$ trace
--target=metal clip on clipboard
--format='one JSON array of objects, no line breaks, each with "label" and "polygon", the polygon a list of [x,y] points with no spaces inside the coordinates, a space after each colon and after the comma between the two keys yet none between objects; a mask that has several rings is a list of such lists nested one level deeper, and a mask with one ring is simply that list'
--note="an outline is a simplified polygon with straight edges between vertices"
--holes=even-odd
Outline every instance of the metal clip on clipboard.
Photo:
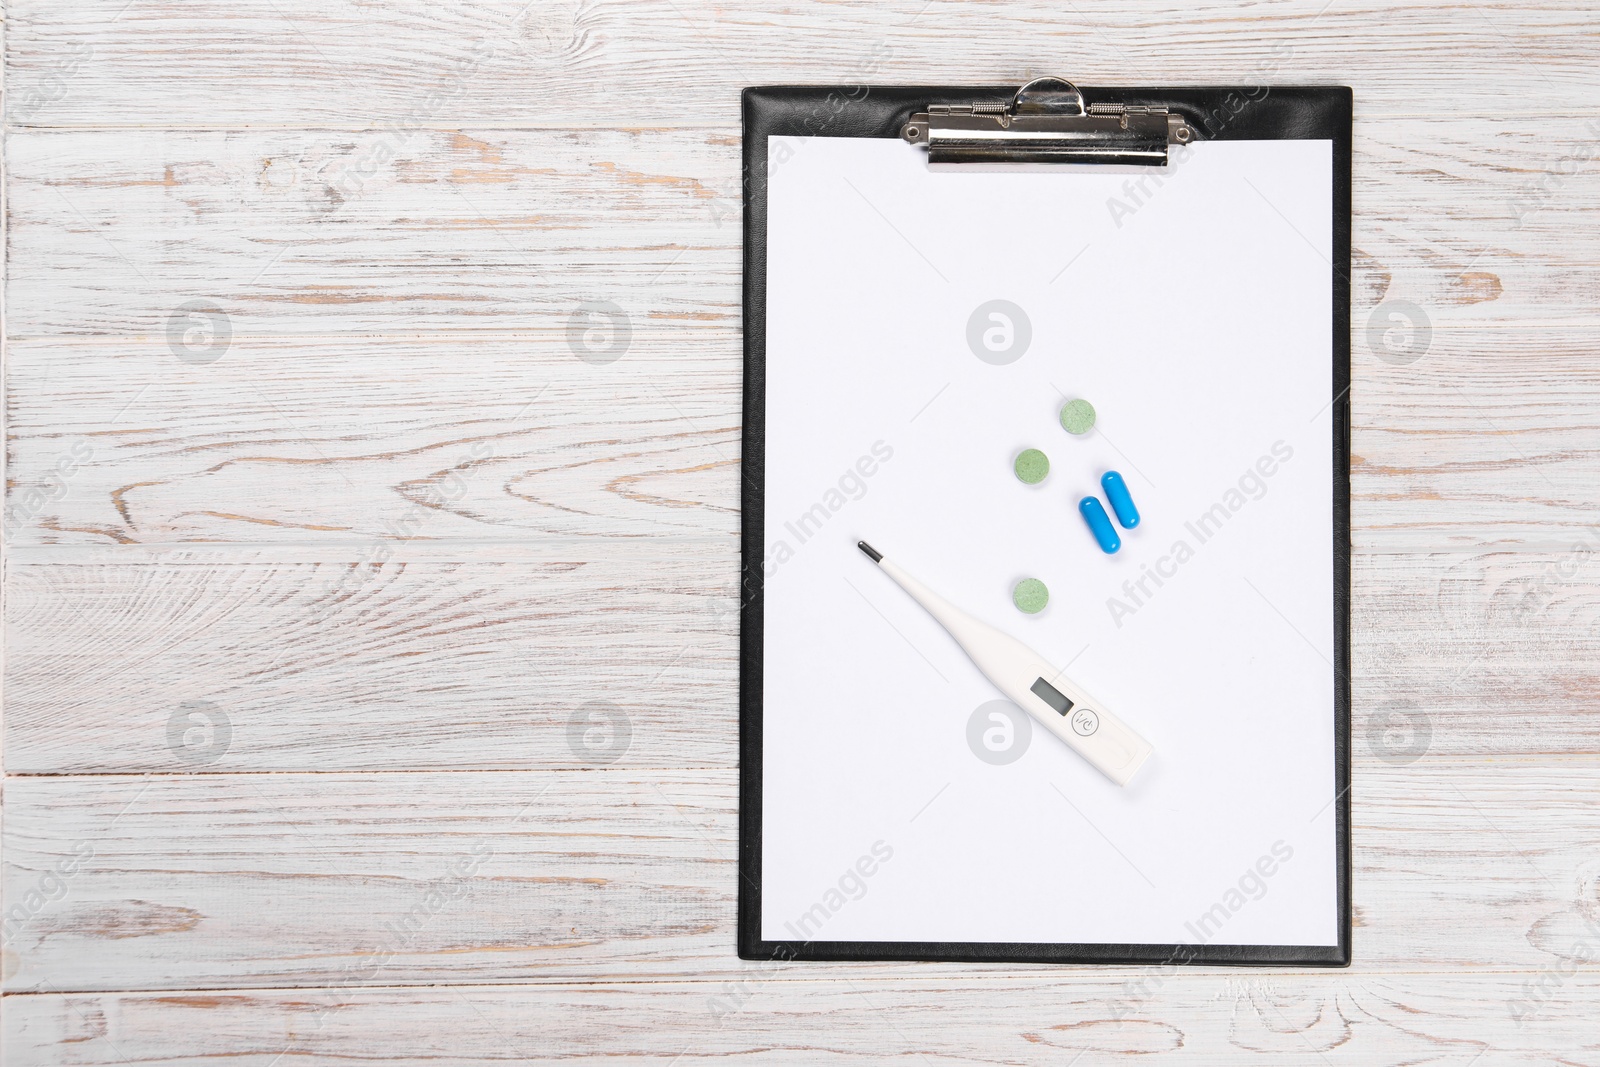
[{"label": "metal clip on clipboard", "polygon": [[1196,134],[1183,118],[1162,107],[1096,103],[1085,106],[1082,94],[1070,81],[1041,77],[1021,87],[1009,102],[995,101],[960,104],[930,104],[927,111],[914,114],[902,128],[901,135],[908,143],[928,145],[930,163],[1059,163],[1168,165],[1168,144],[1189,144]]}]

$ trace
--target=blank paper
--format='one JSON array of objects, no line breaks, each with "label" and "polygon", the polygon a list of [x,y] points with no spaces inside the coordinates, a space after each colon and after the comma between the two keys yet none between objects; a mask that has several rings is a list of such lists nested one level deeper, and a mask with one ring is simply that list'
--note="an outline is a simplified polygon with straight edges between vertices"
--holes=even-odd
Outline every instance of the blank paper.
[{"label": "blank paper", "polygon": [[[1168,167],[929,168],[925,153],[896,139],[772,138],[768,151],[762,935],[769,940],[1291,945],[1337,945],[1331,289],[1332,149],[1329,141],[1202,142]],[[1014,763],[986,763],[969,744],[969,719],[999,695],[928,615],[855,549],[863,538],[957,605],[1015,635],[1059,665],[1153,744],[1156,752],[1129,789],[1118,788],[1039,726]],[[1122,472],[1144,517],[1115,556],[1100,552],[1076,509],[1110,469]],[[1049,585],[1049,607],[1029,617],[1011,605],[1011,587],[1025,576]],[[1063,431],[1057,414],[1068,397],[1091,401],[1098,421],[1082,438]],[[1027,487],[1011,473],[1017,451],[1041,448],[1052,465],[1044,483]]]}]

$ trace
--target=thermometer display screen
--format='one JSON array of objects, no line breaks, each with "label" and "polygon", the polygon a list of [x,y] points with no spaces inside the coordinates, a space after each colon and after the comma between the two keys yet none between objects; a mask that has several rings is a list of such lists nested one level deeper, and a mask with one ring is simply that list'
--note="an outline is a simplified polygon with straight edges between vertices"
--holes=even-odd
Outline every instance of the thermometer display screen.
[{"label": "thermometer display screen", "polygon": [[1041,676],[1031,687],[1031,691],[1038,696],[1061,715],[1066,716],[1074,705],[1072,701],[1056,689]]}]

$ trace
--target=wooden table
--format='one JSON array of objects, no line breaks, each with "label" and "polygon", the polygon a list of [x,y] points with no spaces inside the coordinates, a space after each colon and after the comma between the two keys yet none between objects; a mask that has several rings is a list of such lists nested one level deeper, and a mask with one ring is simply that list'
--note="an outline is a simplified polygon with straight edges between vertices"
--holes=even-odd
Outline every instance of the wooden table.
[{"label": "wooden table", "polygon": [[[1198,7],[1157,1],[703,5],[684,0],[191,0],[10,0],[6,14],[8,267],[4,1050],[6,1064],[587,1061],[641,1063],[1111,1063],[1141,1052],[1206,1064],[1600,1064],[1600,229],[1600,23],[1594,3],[1535,0],[1515,6],[1300,0]],[[739,87],[764,83],[1018,82],[1049,72],[1097,84],[1342,82],[1356,94],[1354,380],[1354,965],[1349,971],[748,964],[734,958],[740,331]]]}]

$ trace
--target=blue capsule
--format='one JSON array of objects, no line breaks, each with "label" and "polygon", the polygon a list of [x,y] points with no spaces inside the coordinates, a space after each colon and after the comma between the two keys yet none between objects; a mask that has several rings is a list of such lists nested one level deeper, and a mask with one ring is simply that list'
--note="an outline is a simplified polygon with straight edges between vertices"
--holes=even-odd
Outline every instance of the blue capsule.
[{"label": "blue capsule", "polygon": [[1117,552],[1121,546],[1120,540],[1103,506],[1097,497],[1087,495],[1079,502],[1079,509],[1102,550],[1108,554]]},{"label": "blue capsule", "polygon": [[1102,476],[1101,485],[1121,526],[1126,529],[1132,529],[1138,526],[1141,517],[1123,478],[1117,471],[1108,471]]}]

